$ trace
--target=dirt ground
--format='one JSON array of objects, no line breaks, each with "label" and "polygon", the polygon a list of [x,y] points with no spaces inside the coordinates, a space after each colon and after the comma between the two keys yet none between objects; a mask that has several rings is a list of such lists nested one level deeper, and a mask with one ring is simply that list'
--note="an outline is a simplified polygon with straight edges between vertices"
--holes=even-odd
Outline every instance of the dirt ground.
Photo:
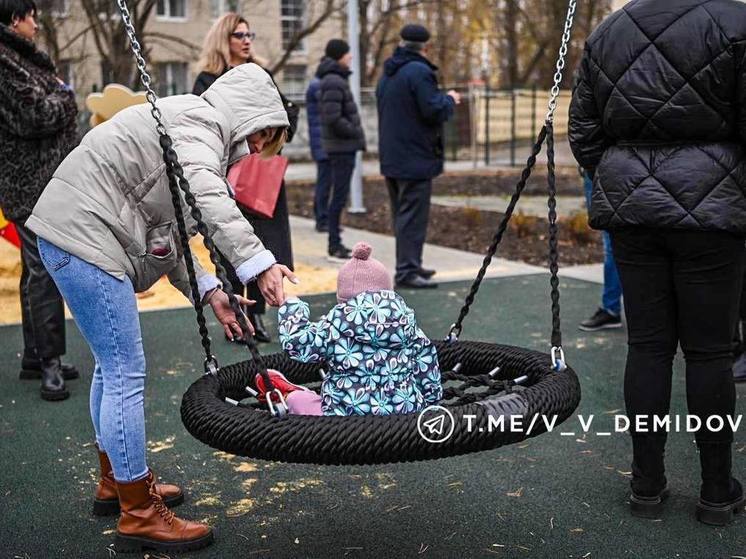
[{"label": "dirt ground", "polygon": [[[503,215],[493,211],[432,205],[427,242],[434,244],[482,254],[489,245]],[[519,201],[518,210],[513,216],[498,251],[498,256],[535,265],[548,266],[548,219],[521,214]],[[600,234],[588,227],[585,211],[560,218],[559,248],[561,265],[575,265],[602,262],[603,247]],[[511,195],[515,188],[519,171],[509,170],[488,174],[451,174],[438,177],[433,183],[433,194],[471,196],[494,195]],[[389,199],[384,181],[380,179],[365,179],[364,194],[367,213],[358,215],[347,214],[343,218],[343,225],[392,235]],[[298,181],[288,184],[288,200],[291,214],[313,218],[312,184]],[[556,190],[559,195],[582,196],[582,185],[576,169],[558,169]],[[530,179],[524,191],[525,195],[546,195],[546,171],[539,170]]]},{"label": "dirt ground", "polygon": [[[0,324],[18,323],[21,319],[21,309],[19,299],[19,280],[21,272],[20,252],[4,240],[0,240]],[[288,292],[297,295],[303,295],[333,291],[336,280],[336,269],[323,269],[301,264],[296,266],[296,272],[302,279],[302,283],[298,286],[287,283]],[[171,286],[166,278],[162,278],[151,290],[138,296],[138,306],[141,311],[169,308],[188,307],[189,303],[182,293]],[[210,259],[200,239],[195,239],[191,245],[201,262],[208,264]]]}]

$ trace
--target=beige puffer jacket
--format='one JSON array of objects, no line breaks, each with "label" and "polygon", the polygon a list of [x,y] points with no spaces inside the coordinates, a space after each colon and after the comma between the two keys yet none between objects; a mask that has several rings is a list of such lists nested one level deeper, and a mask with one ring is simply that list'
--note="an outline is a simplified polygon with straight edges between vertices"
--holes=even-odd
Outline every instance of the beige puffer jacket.
[{"label": "beige puffer jacket", "polygon": [[[185,295],[190,296],[186,268],[178,241],[178,232],[158,136],[148,105],[139,105],[121,111],[112,119],[90,131],[58,168],[25,225],[39,236],[116,277],[129,276],[137,292],[146,290],[165,274]],[[228,165],[248,153],[246,137],[267,127],[287,127],[288,120],[276,87],[267,73],[255,64],[243,64],[226,73],[203,96],[183,95],[159,99],[158,105],[184,171],[215,244],[236,269],[242,280],[249,281],[275,263],[274,256],[266,250],[236,206],[225,178]],[[203,293],[216,284],[215,278],[197,266],[200,289]],[[197,234],[195,225],[182,199],[190,235]]]}]

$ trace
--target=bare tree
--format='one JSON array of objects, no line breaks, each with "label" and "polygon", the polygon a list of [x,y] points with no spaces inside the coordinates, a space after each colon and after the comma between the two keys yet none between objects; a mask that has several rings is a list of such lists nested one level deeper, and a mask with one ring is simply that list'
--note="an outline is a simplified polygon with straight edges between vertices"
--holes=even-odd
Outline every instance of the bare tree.
[{"label": "bare tree", "polygon": [[70,35],[63,34],[61,22],[67,14],[59,13],[55,10],[56,6],[53,0],[39,0],[38,5],[38,11],[37,18],[39,23],[41,39],[46,51],[58,67],[63,60],[76,62],[85,58],[85,52],[74,52],[73,47],[90,32],[90,26],[86,26]]},{"label": "bare tree", "polygon": [[[103,81],[119,83],[136,88],[138,78],[135,72],[135,64],[129,49],[129,43],[124,24],[114,2],[110,0],[81,0],[82,7],[89,23],[93,40],[101,60]],[[131,0],[128,4],[134,28],[139,40],[144,55],[147,59],[150,51],[145,40],[145,26],[155,9],[157,0]]]}]

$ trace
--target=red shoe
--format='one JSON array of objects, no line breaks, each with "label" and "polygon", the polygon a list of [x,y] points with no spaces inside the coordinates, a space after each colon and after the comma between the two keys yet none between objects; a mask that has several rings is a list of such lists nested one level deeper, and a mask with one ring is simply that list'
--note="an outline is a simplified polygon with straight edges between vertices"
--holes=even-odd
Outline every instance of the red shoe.
[{"label": "red shoe", "polygon": [[[300,390],[305,391],[311,391],[308,388],[291,383],[283,374],[278,371],[272,369],[268,369],[267,372],[275,389],[279,390],[285,399],[289,393]],[[259,393],[257,399],[261,402],[266,402],[266,395],[267,391],[261,374],[257,373],[255,377],[255,384]]]}]

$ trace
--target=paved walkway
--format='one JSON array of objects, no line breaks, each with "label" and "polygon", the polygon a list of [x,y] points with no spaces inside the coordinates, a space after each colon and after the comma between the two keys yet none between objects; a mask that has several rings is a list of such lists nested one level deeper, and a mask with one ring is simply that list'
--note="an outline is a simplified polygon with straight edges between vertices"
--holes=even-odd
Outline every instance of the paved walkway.
[{"label": "paved walkway", "polygon": [[[290,219],[293,236],[293,248],[296,261],[313,270],[317,274],[328,275],[329,291],[333,291],[337,270],[342,264],[329,261],[326,254],[326,236],[315,231],[313,220],[292,216]],[[483,261],[483,255],[429,244],[425,244],[424,265],[438,270],[435,280],[443,282],[473,279],[475,277]],[[393,237],[357,229],[346,228],[343,233],[344,243],[351,247],[358,241],[366,241],[374,247],[374,255],[393,271],[395,263],[395,242]],[[497,257],[488,270],[486,277],[507,277],[541,273],[548,273],[548,269],[541,267]],[[601,263],[587,265],[563,267],[559,271],[562,277],[578,279],[595,283],[603,283],[603,267]]]}]

